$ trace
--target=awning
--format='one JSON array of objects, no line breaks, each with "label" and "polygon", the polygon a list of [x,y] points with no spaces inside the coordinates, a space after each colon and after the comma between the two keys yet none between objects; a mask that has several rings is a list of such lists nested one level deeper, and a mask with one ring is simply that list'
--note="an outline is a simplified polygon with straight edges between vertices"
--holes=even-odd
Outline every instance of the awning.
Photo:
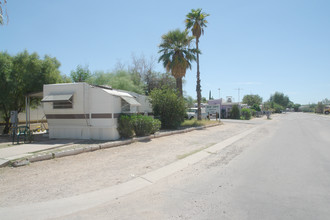
[{"label": "awning", "polygon": [[138,102],[136,100],[133,96],[127,93],[114,90],[104,89],[102,90],[106,92],[109,94],[116,96],[118,96],[124,100],[132,106],[140,106],[142,105]]},{"label": "awning", "polygon": [[132,97],[124,96],[122,96],[120,97],[132,106],[140,106],[142,105],[138,102]]},{"label": "awning", "polygon": [[64,101],[71,102],[70,99],[72,98],[73,94],[59,94],[57,95],[49,95],[44,97],[41,101],[42,102],[59,102]]}]

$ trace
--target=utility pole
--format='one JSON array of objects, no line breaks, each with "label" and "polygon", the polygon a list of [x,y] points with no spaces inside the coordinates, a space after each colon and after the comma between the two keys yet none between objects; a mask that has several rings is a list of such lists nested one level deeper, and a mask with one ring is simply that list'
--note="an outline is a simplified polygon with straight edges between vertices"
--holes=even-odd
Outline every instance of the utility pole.
[{"label": "utility pole", "polygon": [[240,91],[244,89],[238,88],[234,90],[238,90],[238,104],[240,110]]},{"label": "utility pole", "polygon": [[240,101],[240,91],[244,89],[241,88],[238,88],[234,90],[238,90],[238,104]]},{"label": "utility pole", "polygon": [[221,99],[220,92],[220,88],[218,88],[219,92],[219,122],[220,124],[221,114]]}]

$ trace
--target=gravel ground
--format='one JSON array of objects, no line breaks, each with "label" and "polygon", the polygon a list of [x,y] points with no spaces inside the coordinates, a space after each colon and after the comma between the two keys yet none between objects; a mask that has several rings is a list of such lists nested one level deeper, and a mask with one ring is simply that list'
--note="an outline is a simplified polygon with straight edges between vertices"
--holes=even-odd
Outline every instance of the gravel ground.
[{"label": "gravel ground", "polygon": [[[201,130],[153,139],[147,142],[138,142],[128,145],[81,154],[74,156],[66,157],[33,163],[27,166],[15,168],[8,167],[0,168],[0,206],[10,206],[51,200],[68,197],[108,187],[122,183],[159,168],[171,163],[192,153],[215,144],[255,126],[255,124],[239,123],[226,123],[222,125]],[[253,119],[261,121],[265,119]]]}]

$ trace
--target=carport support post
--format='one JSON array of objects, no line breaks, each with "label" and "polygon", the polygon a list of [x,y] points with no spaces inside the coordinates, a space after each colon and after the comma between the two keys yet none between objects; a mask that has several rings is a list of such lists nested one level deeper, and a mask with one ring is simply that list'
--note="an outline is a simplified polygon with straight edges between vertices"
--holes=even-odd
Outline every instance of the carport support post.
[{"label": "carport support post", "polygon": [[25,96],[25,100],[26,112],[26,127],[28,127],[28,98],[29,97]]},{"label": "carport support post", "polygon": [[26,96],[25,97],[26,113],[26,127],[29,127],[30,129],[30,97],[28,95]]}]

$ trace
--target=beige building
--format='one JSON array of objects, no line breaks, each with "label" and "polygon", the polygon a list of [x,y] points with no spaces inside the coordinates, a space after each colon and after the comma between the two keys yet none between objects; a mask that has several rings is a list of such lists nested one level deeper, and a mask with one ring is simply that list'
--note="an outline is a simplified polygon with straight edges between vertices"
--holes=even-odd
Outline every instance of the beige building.
[{"label": "beige building", "polygon": [[43,96],[42,100],[44,112],[46,116],[48,124],[50,138],[90,139],[101,140],[115,140],[119,138],[117,127],[117,121],[120,113],[142,113],[144,114],[152,112],[151,106],[147,97],[145,96],[130,92],[115,90],[108,87],[94,86],[84,83],[67,83],[63,84],[56,84],[44,85]]}]

